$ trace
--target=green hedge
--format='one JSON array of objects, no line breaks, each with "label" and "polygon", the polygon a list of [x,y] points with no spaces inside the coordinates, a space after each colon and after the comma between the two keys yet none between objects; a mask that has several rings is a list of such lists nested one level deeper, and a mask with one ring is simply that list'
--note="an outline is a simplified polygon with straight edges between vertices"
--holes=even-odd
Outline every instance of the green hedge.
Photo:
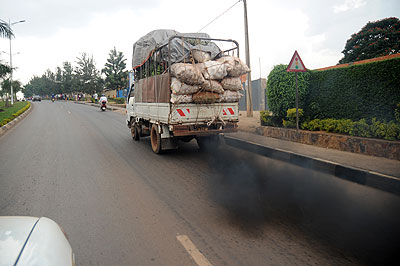
[{"label": "green hedge", "polygon": [[356,120],[363,119],[371,119],[375,116],[378,120],[387,121],[395,120],[395,112],[396,106],[400,101],[400,58],[396,58],[388,60],[321,71],[312,71],[306,99],[304,109],[306,116],[312,119],[319,118],[340,118]]},{"label": "green hedge", "polygon": [[[287,66],[282,64],[275,66],[268,76],[267,85],[267,94],[268,106],[275,116],[277,116],[282,119],[286,117],[288,109],[295,107],[296,95],[296,84],[295,73],[291,72],[286,72]],[[307,92],[309,85],[308,81],[310,77],[310,72],[305,72],[303,73],[298,73],[299,106],[299,108],[303,108],[306,98]]]},{"label": "green hedge", "polygon": [[125,98],[123,97],[119,97],[121,98],[109,98],[107,99],[111,102],[113,102],[117,104],[125,104]]}]

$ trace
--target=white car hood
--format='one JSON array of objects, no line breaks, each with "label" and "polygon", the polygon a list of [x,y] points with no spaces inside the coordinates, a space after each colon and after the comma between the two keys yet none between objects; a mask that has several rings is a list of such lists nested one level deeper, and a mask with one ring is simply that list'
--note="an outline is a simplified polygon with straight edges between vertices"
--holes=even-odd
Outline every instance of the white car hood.
[{"label": "white car hood", "polygon": [[17,217],[5,216],[0,218],[0,266],[7,266],[14,265],[26,241],[34,226],[39,219],[35,217]]},{"label": "white car hood", "polygon": [[57,223],[52,220],[42,216],[38,221],[20,257],[17,265],[32,266],[30,265],[51,266],[69,266],[73,265],[73,253],[70,245],[63,232]]}]

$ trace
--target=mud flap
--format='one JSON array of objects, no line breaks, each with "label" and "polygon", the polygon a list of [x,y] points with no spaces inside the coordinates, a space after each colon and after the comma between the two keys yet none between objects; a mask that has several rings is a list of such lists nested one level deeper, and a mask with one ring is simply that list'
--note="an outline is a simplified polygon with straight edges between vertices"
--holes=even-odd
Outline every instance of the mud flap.
[{"label": "mud flap", "polygon": [[179,146],[178,143],[177,139],[173,138],[162,138],[161,140],[161,144],[162,150],[173,149],[178,149]]}]

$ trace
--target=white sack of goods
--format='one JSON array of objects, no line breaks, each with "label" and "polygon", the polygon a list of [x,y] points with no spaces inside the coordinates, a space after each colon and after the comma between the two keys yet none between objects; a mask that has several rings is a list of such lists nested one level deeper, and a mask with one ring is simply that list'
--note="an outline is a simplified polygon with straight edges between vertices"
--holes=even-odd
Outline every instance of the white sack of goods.
[{"label": "white sack of goods", "polygon": [[207,61],[211,60],[211,53],[209,52],[205,52],[200,50],[194,49],[192,50],[191,51],[192,55],[195,61],[199,63],[203,63]]},{"label": "white sack of goods", "polygon": [[177,78],[173,77],[171,79],[171,89],[173,94],[181,95],[185,95],[192,94],[198,92],[200,88],[199,87],[198,85],[190,85],[180,82]]},{"label": "white sack of goods", "polygon": [[193,94],[193,102],[199,104],[209,104],[217,102],[220,100],[220,95],[216,93],[206,92],[199,92],[195,94]]},{"label": "white sack of goods", "polygon": [[224,90],[238,91],[243,89],[242,87],[242,83],[240,79],[241,78],[231,77],[225,77],[221,82],[221,84]]},{"label": "white sack of goods", "polygon": [[208,79],[215,80],[220,80],[227,76],[227,65],[221,62],[213,61],[208,61],[201,64],[198,64],[205,79],[210,80]]},{"label": "white sack of goods", "polygon": [[217,59],[218,62],[223,63],[226,67],[227,72],[229,77],[240,77],[240,76],[249,72],[250,72],[250,70],[246,64],[242,62],[239,58],[231,56],[227,56]]},{"label": "white sack of goods", "polygon": [[218,81],[214,80],[205,80],[205,82],[200,86],[202,91],[206,91],[220,94],[224,92],[224,90],[222,86]]},{"label": "white sack of goods", "polygon": [[171,100],[170,98],[171,103],[175,104],[186,103],[190,103],[194,100],[193,99],[192,95],[181,95],[171,94]]},{"label": "white sack of goods", "polygon": [[239,91],[233,91],[227,90],[222,94],[220,95],[221,97],[219,101],[222,102],[227,102],[225,103],[232,102],[238,102],[242,95]]},{"label": "white sack of goods", "polygon": [[204,79],[202,74],[198,67],[196,65],[185,63],[176,63],[172,65],[171,66],[171,74],[182,82],[191,85],[200,85],[204,83]]}]

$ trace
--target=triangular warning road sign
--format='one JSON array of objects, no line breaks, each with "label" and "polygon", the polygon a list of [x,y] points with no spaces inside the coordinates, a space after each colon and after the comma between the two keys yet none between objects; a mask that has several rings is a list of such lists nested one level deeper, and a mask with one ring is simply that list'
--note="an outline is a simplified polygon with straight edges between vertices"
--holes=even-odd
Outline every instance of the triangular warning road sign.
[{"label": "triangular warning road sign", "polygon": [[306,72],[307,70],[302,61],[299,55],[296,50],[287,68],[287,72]]}]

